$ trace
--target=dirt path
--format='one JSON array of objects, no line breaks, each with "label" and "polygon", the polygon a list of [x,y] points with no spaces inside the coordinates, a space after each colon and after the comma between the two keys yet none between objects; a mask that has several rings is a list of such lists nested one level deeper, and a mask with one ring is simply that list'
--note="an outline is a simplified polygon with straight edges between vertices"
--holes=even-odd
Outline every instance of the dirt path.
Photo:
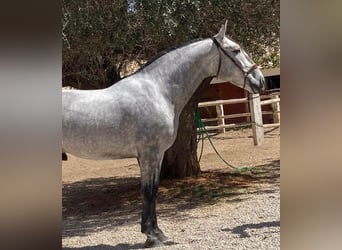
[{"label": "dirt path", "polygon": [[[160,226],[169,239],[165,246],[156,249],[280,249],[280,202],[279,197],[280,151],[280,129],[273,130],[269,129],[265,136],[265,141],[263,145],[255,147],[251,136],[251,130],[234,131],[221,135],[214,136],[212,140],[225,159],[238,166],[255,166],[254,170],[240,174],[232,172],[217,156],[206,139],[201,164],[202,176],[173,181],[162,181],[160,186],[157,211]],[[129,159],[110,161],[92,161],[80,159],[69,155],[69,161],[63,163],[63,222],[62,241],[63,249],[88,249],[92,250],[109,249],[141,249],[146,238],[140,231],[140,216],[141,210],[139,169],[135,159]]]}]

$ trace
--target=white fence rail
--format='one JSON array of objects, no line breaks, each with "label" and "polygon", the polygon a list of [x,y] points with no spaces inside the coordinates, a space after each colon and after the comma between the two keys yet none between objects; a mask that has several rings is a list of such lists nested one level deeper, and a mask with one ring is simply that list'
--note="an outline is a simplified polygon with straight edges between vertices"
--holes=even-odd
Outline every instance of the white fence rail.
[{"label": "white fence rail", "polygon": [[[254,144],[257,145],[263,144],[262,143],[264,135],[264,128],[275,127],[280,127],[280,92],[276,92],[266,95],[259,96],[259,94],[250,94],[249,97],[235,99],[223,100],[218,100],[206,102],[202,102],[198,104],[199,108],[211,107],[216,106],[216,113],[217,117],[211,118],[201,119],[204,123],[216,121],[218,125],[212,126],[204,126],[208,131],[213,130],[217,130],[220,132],[225,133],[225,129],[230,128],[236,128],[241,127],[248,126],[252,125]],[[241,113],[225,115],[224,112],[224,105],[238,104],[241,103],[245,103],[248,108],[249,106],[249,112],[245,112]],[[241,117],[247,117],[249,122],[237,123],[226,123],[226,119],[236,118]],[[263,124],[262,115],[266,114],[273,116],[273,123]],[[261,106],[265,105],[271,105],[271,111],[261,111]]]}]

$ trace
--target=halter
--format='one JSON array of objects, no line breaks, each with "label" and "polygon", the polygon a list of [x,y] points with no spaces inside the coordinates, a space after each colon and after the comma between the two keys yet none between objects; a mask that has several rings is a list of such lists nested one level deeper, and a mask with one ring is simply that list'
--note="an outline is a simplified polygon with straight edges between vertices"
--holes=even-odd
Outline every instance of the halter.
[{"label": "halter", "polygon": [[[247,81],[247,76],[259,67],[255,64],[253,64],[246,72],[243,67],[240,63],[234,56],[230,55],[227,51],[223,49],[220,43],[214,38],[212,38],[212,39],[214,43],[217,47],[219,49],[234,62],[235,65],[243,72],[244,76],[244,83],[243,88],[245,88]],[[219,53],[220,58],[219,63],[218,70],[216,76],[217,77],[218,77],[221,67],[221,61],[222,61],[221,57],[221,53]]]}]

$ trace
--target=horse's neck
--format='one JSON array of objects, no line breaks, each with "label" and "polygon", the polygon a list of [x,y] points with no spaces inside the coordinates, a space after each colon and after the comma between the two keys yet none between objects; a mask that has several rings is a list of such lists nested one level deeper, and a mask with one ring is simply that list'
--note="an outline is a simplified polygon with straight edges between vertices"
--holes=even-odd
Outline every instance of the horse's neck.
[{"label": "horse's neck", "polygon": [[177,49],[156,60],[146,72],[149,74],[154,75],[160,90],[169,102],[173,104],[176,112],[179,115],[182,110],[191,97],[200,86],[204,79],[216,75],[218,66],[218,55],[216,47],[212,45],[212,40],[207,39]]}]

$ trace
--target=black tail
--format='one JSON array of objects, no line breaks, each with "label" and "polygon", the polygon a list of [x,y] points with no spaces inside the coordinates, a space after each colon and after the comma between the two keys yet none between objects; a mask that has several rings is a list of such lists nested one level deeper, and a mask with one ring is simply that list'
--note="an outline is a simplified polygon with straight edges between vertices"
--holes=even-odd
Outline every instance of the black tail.
[{"label": "black tail", "polygon": [[67,161],[68,159],[67,154],[63,152],[62,153],[62,161]]}]

